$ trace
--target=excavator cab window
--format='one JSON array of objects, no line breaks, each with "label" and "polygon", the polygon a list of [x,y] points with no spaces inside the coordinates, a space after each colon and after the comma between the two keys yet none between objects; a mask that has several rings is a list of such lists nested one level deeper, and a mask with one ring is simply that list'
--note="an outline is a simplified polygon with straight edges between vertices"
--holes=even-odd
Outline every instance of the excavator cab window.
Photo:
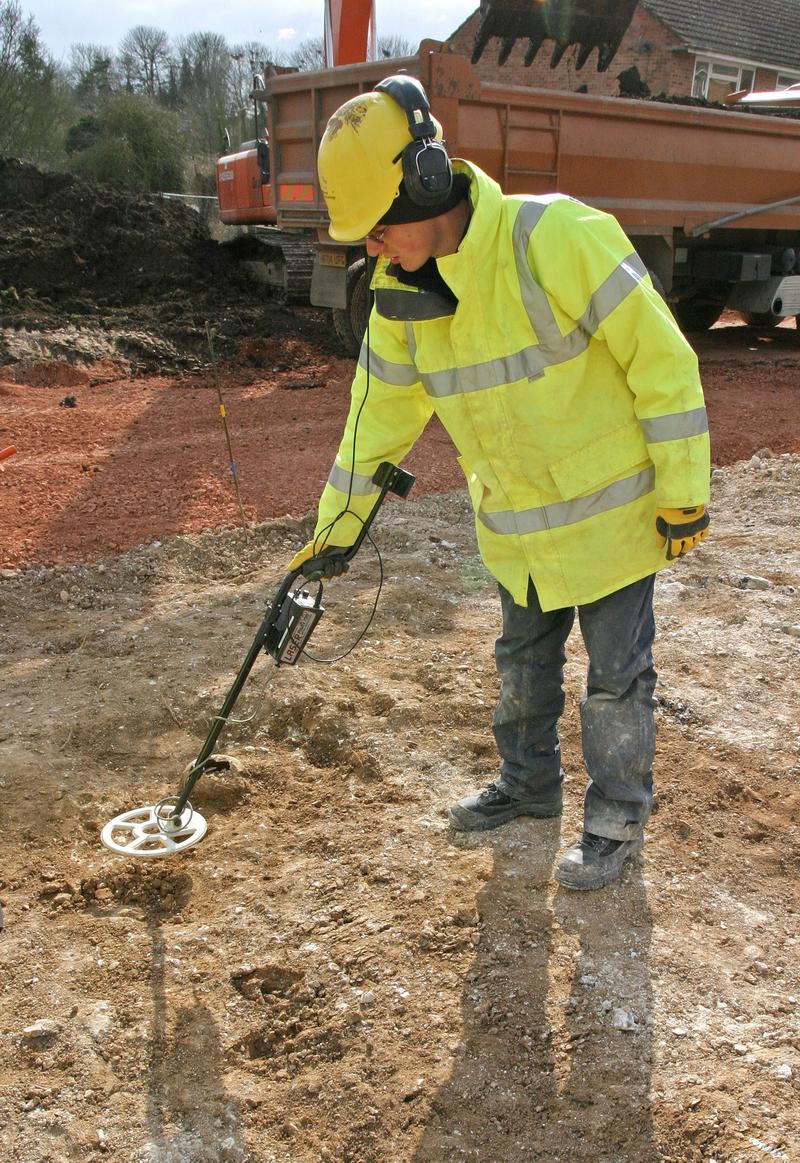
[{"label": "excavator cab window", "polygon": [[259,126],[264,121],[263,114],[264,110],[259,108],[265,104],[266,98],[264,80],[260,74],[256,73],[253,76],[253,87],[251,93],[253,101],[254,127],[256,135],[255,147],[257,151],[257,159],[260,171],[262,185],[268,184],[270,180],[270,161],[269,136],[265,127],[262,139]]}]

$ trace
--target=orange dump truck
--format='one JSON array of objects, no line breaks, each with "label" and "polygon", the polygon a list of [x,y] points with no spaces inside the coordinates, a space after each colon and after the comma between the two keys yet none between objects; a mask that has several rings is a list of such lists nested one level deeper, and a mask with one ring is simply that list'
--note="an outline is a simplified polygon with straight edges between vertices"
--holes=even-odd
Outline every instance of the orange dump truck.
[{"label": "orange dump truck", "polygon": [[328,118],[341,103],[390,74],[405,70],[421,80],[444,131],[450,153],[476,162],[509,193],[563,192],[616,215],[687,331],[708,328],[728,305],[762,325],[800,314],[800,120],[662,101],[615,98],[482,82],[468,60],[431,41],[422,42],[417,56],[276,76],[265,85],[269,156],[263,143],[252,143],[219,159],[218,189],[223,222],[261,224],[284,250],[288,271],[302,243],[313,249],[309,298],[314,305],[333,307],[336,327],[343,340],[355,351],[363,331],[369,300],[363,245],[343,246],[328,237],[326,212],[316,176],[315,155]]}]

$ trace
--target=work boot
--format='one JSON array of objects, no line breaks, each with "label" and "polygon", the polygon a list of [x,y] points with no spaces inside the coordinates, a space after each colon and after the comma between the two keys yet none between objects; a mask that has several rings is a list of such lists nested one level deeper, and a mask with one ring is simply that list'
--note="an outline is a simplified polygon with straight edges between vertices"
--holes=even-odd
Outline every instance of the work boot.
[{"label": "work boot", "polygon": [[526,815],[538,818],[548,818],[560,815],[562,807],[560,794],[548,801],[533,799],[514,799],[499,788],[497,781],[492,781],[481,791],[467,796],[449,807],[448,812],[449,822],[454,829],[461,831],[480,831],[497,827],[517,817]]},{"label": "work boot", "polygon": [[619,876],[626,861],[641,852],[645,840],[642,832],[629,840],[617,840],[584,832],[582,838],[562,855],[555,870],[555,879],[561,885],[567,888],[579,890],[589,890],[601,888],[612,882]]}]

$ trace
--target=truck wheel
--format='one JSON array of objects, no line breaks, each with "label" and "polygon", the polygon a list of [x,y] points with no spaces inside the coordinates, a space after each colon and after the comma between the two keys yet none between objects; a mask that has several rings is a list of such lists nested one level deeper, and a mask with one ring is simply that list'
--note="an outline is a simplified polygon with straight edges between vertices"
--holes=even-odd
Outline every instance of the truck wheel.
[{"label": "truck wheel", "polygon": [[357,260],[348,268],[346,281],[347,309],[338,309],[334,308],[332,312],[335,332],[350,355],[358,356],[371,307],[372,295],[370,291],[366,260],[362,258]]},{"label": "truck wheel", "polygon": [[719,318],[724,308],[724,304],[711,300],[697,297],[677,301],[673,306],[673,311],[681,329],[686,332],[696,332],[708,330]]}]

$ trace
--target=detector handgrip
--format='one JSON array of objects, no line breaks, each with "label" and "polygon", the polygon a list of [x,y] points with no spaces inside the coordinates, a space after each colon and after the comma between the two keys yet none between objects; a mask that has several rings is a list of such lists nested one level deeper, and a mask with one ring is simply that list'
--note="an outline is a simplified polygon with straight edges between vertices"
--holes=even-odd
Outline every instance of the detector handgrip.
[{"label": "detector handgrip", "polygon": [[[394,465],[390,462],[384,461],[379,466],[372,478],[372,483],[379,486],[380,491],[369,514],[362,524],[354,543],[341,553],[342,560],[349,562],[355,556],[367,535],[370,527],[388,493],[391,492],[403,498],[407,497],[415,481],[414,475]],[[311,580],[311,576],[317,569],[321,572],[334,554],[329,553],[325,554],[318,554],[306,560],[296,572]]]}]

